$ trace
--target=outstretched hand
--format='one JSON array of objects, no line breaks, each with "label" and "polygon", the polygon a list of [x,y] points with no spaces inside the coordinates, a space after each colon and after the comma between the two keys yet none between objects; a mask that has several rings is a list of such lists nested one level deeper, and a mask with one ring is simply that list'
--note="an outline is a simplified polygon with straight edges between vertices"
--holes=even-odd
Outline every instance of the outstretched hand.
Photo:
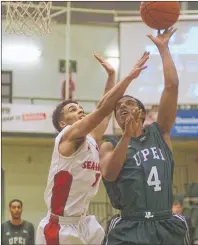
[{"label": "outstretched hand", "polygon": [[125,126],[124,134],[126,135],[127,134],[130,138],[131,136],[135,137],[137,136],[141,128],[142,122],[142,110],[138,108],[137,108],[133,110],[133,113],[130,113],[130,114],[126,121]]},{"label": "outstretched hand", "polygon": [[129,74],[128,76],[132,79],[134,79],[138,77],[140,75],[141,71],[146,69],[147,68],[147,64],[146,66],[145,64],[149,58],[149,56],[150,52],[144,52],[144,53],[140,59],[136,64],[132,70]]},{"label": "outstretched hand", "polygon": [[154,37],[151,35],[147,35],[158,48],[161,48],[166,46],[167,48],[170,39],[174,33],[175,33],[177,29],[173,27],[170,28],[166,30],[161,34],[159,29],[156,37]]},{"label": "outstretched hand", "polygon": [[94,57],[100,62],[100,64],[104,67],[108,74],[109,75],[115,74],[115,69],[103,58],[100,54],[96,53],[94,53]]}]

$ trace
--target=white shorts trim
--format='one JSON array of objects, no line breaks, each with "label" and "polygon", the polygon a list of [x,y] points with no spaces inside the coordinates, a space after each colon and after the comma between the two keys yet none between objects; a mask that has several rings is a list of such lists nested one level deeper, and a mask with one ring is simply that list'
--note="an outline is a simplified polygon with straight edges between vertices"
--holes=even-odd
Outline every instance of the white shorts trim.
[{"label": "white shorts trim", "polygon": [[55,215],[51,213],[48,213],[46,217],[49,220],[52,215],[53,218],[53,215],[56,220],[56,218],[58,219],[58,223],[61,225],[68,225],[77,224],[83,220],[85,220],[83,219],[87,216],[86,215],[78,216],[65,216],[67,217],[59,216]]},{"label": "white shorts trim", "polygon": [[186,227],[186,232],[184,240],[184,244],[186,245],[190,245],[190,237],[189,228],[185,218],[185,216],[178,214],[177,214],[173,215],[173,216],[179,219],[185,223]]}]

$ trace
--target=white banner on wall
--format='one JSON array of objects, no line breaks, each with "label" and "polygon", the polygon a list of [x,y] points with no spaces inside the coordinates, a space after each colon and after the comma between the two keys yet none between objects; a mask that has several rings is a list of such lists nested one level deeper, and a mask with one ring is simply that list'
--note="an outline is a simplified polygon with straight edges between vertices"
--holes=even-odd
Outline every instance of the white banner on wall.
[{"label": "white banner on wall", "polygon": [[36,105],[32,105],[10,104],[3,104],[2,107],[2,131],[5,132],[12,132],[33,133],[56,133],[56,131],[53,126],[52,121],[52,114],[54,107],[48,106]]},{"label": "white banner on wall", "polygon": [[[54,108],[54,106],[39,105],[32,105],[12,104],[2,104],[2,132],[23,133],[56,133],[56,131],[53,126],[52,121],[52,115]],[[112,120],[111,120],[105,134],[113,134],[113,125]]]}]

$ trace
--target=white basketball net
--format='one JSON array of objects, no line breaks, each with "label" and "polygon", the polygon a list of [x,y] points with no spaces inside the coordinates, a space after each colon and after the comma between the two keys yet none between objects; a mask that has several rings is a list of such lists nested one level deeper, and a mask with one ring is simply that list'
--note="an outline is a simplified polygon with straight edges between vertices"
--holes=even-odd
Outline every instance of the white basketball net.
[{"label": "white basketball net", "polygon": [[9,33],[13,33],[19,35],[25,34],[27,36],[35,35],[42,36],[47,34],[50,33],[50,20],[51,22],[50,11],[52,6],[52,2],[36,2],[36,4],[30,1],[23,2],[19,1],[20,2],[7,2],[6,5],[6,20],[5,31]]}]

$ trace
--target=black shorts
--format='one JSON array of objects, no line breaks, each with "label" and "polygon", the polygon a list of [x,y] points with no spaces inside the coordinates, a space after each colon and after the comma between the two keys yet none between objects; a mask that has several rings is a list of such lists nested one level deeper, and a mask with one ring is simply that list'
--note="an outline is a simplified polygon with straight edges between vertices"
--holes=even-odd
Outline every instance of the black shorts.
[{"label": "black shorts", "polygon": [[171,215],[170,217],[162,219],[146,219],[136,220],[117,217],[111,220],[109,227],[108,233],[105,240],[104,245],[186,245],[190,244],[189,231],[184,215]]}]

